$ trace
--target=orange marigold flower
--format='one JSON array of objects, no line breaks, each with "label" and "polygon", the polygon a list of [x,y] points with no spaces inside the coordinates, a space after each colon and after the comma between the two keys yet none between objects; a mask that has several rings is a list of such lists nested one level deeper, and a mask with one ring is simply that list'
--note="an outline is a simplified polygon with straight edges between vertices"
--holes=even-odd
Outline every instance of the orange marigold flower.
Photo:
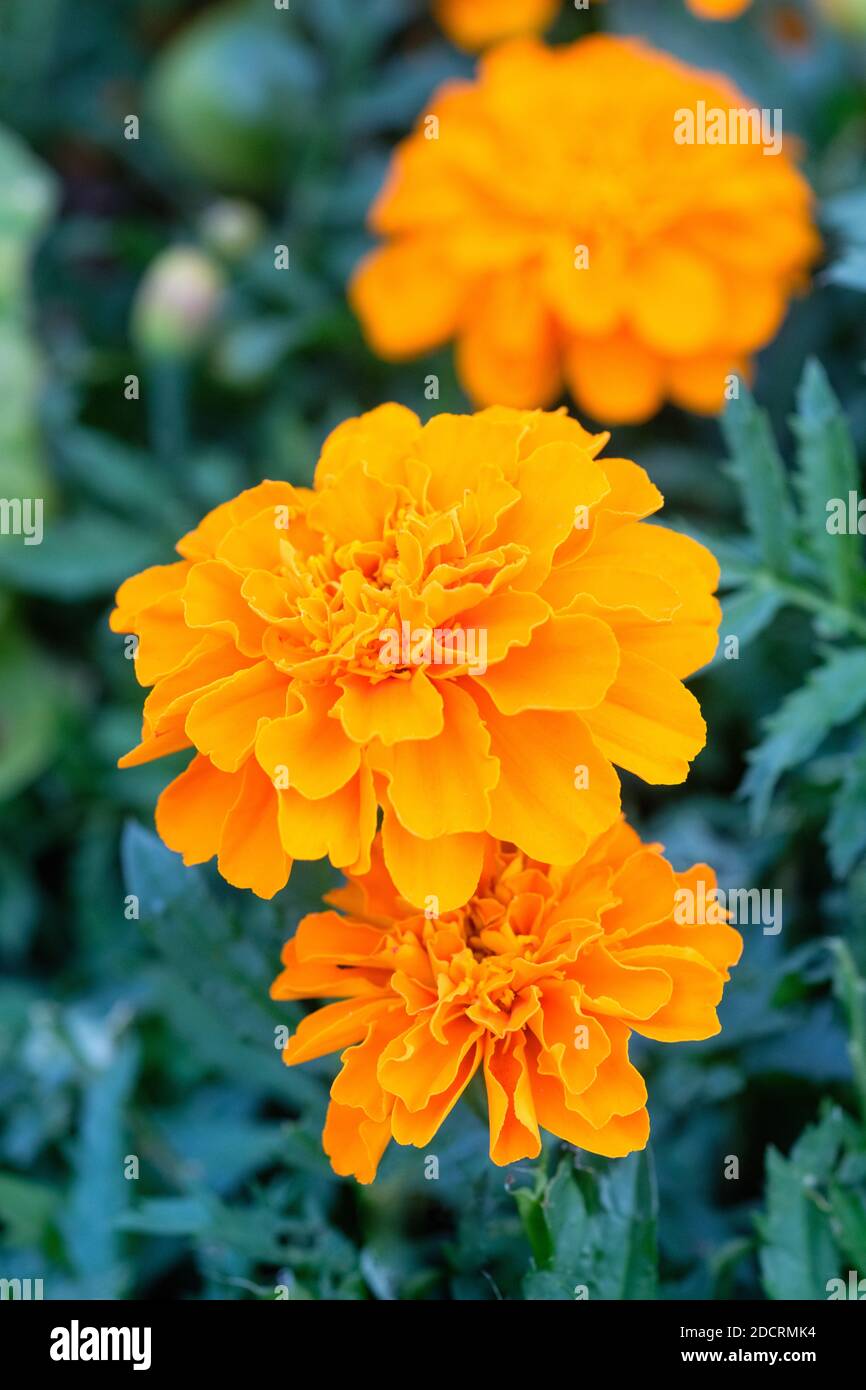
[{"label": "orange marigold flower", "polygon": [[491,1159],[501,1165],[539,1154],[541,1129],[591,1152],[616,1157],[644,1147],[649,1133],[645,1083],[627,1056],[630,1033],[665,1042],[705,1039],[720,1031],[715,1008],[743,943],[712,896],[716,878],[705,864],[676,875],[657,845],[645,845],[622,820],[597,840],[578,864],[552,868],[497,840],[487,841],[482,878],[465,908],[430,919],[401,900],[391,885],[376,845],[371,871],[327,896],[345,915],[330,910],[307,915],[282,951],[283,970],[270,990],[277,1000],[336,999],[303,1019],[282,1054],[289,1066],[342,1049],[342,1068],[334,1081],[322,1142],[336,1172],[370,1183],[389,1140],[426,1147],[477,1071],[483,1067],[489,1114]]},{"label": "orange marigold flower", "polygon": [[[548,28],[559,10],[560,0],[435,0],[434,11],[439,24],[458,46],[470,51],[476,51],[507,38],[541,32]],[[686,0],[688,7],[701,18],[717,20],[736,18],[748,9],[752,0]]]},{"label": "orange marigold flower", "polygon": [[[692,411],[713,412],[722,405],[726,375],[748,373],[750,355],[771,340],[820,245],[810,217],[811,190],[784,151],[768,157],[759,143],[704,143],[700,114],[749,106],[727,79],[695,70],[637,40],[598,36],[552,49],[532,39],[504,43],[481,59],[477,81],[450,82],[440,89],[415,131],[396,150],[387,181],[370,214],[371,227],[385,241],[358,265],[349,294],[373,349],[386,358],[412,357],[455,338],[458,374],[473,402],[538,408],[558,399],[565,381],[584,410],[606,422],[637,421],[652,416],[667,396]],[[692,144],[687,120],[677,121],[682,111],[696,115]]]},{"label": "orange marigold flower", "polygon": [[752,0],[686,0],[689,8],[700,18],[715,20],[726,20],[736,18],[742,14],[750,7]]},{"label": "orange marigold flower", "polygon": [[498,41],[518,35],[541,32],[551,24],[559,8],[560,0],[436,0],[434,11],[439,24],[457,45],[467,50],[476,51]]},{"label": "orange marigold flower", "polygon": [[717,563],[697,542],[644,521],[663,501],[643,470],[628,460],[597,457],[609,436],[592,436],[565,414],[492,409],[473,416],[438,415],[423,426],[412,412],[393,403],[340,425],[325,443],[311,489],[269,480],[220,506],[178,544],[181,561],[147,570],[120,586],[113,630],[138,634],[136,674],[148,686],[141,745],[120,761],[124,767],[193,746],[197,755],[157,802],[157,827],[165,843],[193,864],[214,856],[225,879],[268,898],[285,885],[293,858],[329,857],[334,866],[364,872],[382,807],[384,858],[400,893],[420,907],[434,893],[444,911],[463,905],[477,885],[488,831],[547,863],[572,863],[619,814],[618,765],[653,783],[680,783],[706,738],[699,706],[681,680],[711,659],[718,638]]}]

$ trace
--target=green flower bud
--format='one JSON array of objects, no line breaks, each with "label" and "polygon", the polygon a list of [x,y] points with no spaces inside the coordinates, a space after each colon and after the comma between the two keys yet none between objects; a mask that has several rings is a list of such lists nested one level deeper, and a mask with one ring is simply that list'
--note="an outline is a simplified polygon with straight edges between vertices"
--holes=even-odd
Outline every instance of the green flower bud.
[{"label": "green flower bud", "polygon": [[224,278],[218,265],[209,255],[193,247],[178,246],[166,250],[152,262],[138,288],[132,315],[132,334],[136,347],[143,353],[154,356],[183,357],[192,355],[203,345],[221,305],[224,291]]},{"label": "green flower bud", "polygon": [[263,235],[265,225],[263,217],[254,205],[239,199],[221,199],[207,206],[200,219],[199,226],[202,239],[213,252],[228,261],[240,261],[257,246]]}]

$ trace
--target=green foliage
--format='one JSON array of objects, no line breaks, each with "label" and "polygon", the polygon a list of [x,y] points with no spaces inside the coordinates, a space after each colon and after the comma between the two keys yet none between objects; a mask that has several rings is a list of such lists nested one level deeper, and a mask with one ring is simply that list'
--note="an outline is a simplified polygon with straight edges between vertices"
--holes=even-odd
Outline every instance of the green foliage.
[{"label": "green foliage", "polygon": [[764,1288],[771,1299],[815,1300],[828,1298],[832,1281],[845,1274],[847,1261],[862,1271],[866,1244],[866,983],[858,973],[848,947],[840,941],[832,943],[836,958],[835,987],[847,1015],[850,1038],[849,1050],[860,1103],[860,1123],[829,1103],[824,1106],[819,1123],[806,1129],[785,1158],[772,1146],[767,1153],[766,1210],[756,1219],[760,1238],[760,1263]]},{"label": "green foliage", "polygon": [[524,1296],[530,1300],[575,1299],[651,1299],[657,1295],[657,1199],[651,1161],[647,1152],[632,1155],[604,1171],[577,1165],[569,1158],[563,1158],[550,1182],[541,1175],[534,1190],[521,1189],[515,1195],[533,1255],[533,1267],[524,1280]]},{"label": "green foliage", "polygon": [[[766,415],[747,391],[730,403],[721,423],[731,458],[729,470],[741,498],[748,533],[728,566],[726,541],[709,540],[722,556],[722,585],[725,593],[720,660],[726,653],[726,642],[737,639],[737,653],[769,627],[787,606],[809,614],[816,637],[824,640],[819,660],[764,721],[762,739],[749,754],[749,768],[742,785],[756,830],[765,826],[779,778],[795,769],[808,774],[809,763],[834,733],[842,740],[841,769],[828,817],[826,830],[831,866],[841,878],[866,848],[866,817],[861,811],[863,738],[859,728],[866,701],[866,553],[858,521],[857,503],[860,478],[851,429],[822,367],[814,360],[807,361],[797,395],[797,413],[791,422],[797,447],[791,484]],[[844,530],[834,524],[839,511],[844,512]]]}]

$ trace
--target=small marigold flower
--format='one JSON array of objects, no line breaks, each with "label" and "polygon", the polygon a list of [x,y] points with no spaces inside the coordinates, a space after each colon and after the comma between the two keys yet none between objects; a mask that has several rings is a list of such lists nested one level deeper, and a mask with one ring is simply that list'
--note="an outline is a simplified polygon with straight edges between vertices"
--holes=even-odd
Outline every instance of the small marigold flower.
[{"label": "small marigold flower", "polygon": [[627,1055],[631,1032],[662,1042],[706,1039],[720,1030],[715,1008],[743,943],[714,898],[715,875],[703,864],[676,875],[657,845],[645,845],[622,820],[596,841],[578,864],[553,869],[498,841],[489,840],[477,892],[463,909],[431,919],[402,902],[388,879],[377,843],[370,872],[327,896],[343,913],[328,911],[307,915],[282,951],[283,970],[270,989],[275,1000],[335,999],[304,1018],[283,1052],[289,1066],[342,1049],[342,1067],[334,1082],[322,1141],[336,1173],[370,1183],[389,1140],[426,1147],[477,1071],[483,1071],[489,1114],[491,1159],[501,1165],[539,1154],[541,1129],[593,1153],[616,1157],[644,1147],[649,1133],[646,1086]]},{"label": "small marigold flower", "polygon": [[551,24],[559,9],[560,0],[436,0],[433,11],[442,28],[457,45],[469,51],[477,51],[495,42],[518,35],[541,32]]},{"label": "small marigold flower", "polygon": [[136,677],[147,686],[141,745],[120,761],[126,767],[193,746],[195,759],[159,798],[156,820],[163,841],[192,864],[215,855],[226,880],[268,898],[285,885],[292,860],[329,857],[334,866],[364,872],[382,807],[384,859],[401,894],[419,906],[433,893],[444,911],[464,904],[479,880],[487,831],[549,863],[571,863],[620,813],[616,764],[653,783],[680,783],[706,738],[698,704],[681,680],[711,659],[718,639],[717,566],[710,553],[689,538],[645,522],[663,500],[642,469],[627,460],[597,457],[609,436],[592,436],[564,413],[523,413],[500,407],[472,416],[437,415],[425,425],[401,405],[387,405],[339,426],[326,440],[311,489],[268,480],[215,509],[177,545],[182,560],[146,570],[120,586],[112,629],[137,634]]},{"label": "small marigold flower", "polygon": [[[727,375],[748,373],[750,356],[772,338],[820,245],[810,219],[811,192],[783,149],[772,156],[756,141],[708,143],[700,115],[750,106],[728,80],[691,68],[637,40],[598,36],[552,49],[533,39],[506,42],[482,57],[476,81],[451,82],[440,88],[415,131],[396,150],[385,186],[370,211],[371,228],[385,241],[359,264],[350,287],[351,300],[373,350],[390,360],[411,357],[455,339],[458,377],[476,405],[545,406],[559,398],[564,380],[583,409],[605,422],[639,421],[652,415],[668,397],[688,409],[712,413],[722,406]],[[682,111],[697,116],[690,132]]]}]

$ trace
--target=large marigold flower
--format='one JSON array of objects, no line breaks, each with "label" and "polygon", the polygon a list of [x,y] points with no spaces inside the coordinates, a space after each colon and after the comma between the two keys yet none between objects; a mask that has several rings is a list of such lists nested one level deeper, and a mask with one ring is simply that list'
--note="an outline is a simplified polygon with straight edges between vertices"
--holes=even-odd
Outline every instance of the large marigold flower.
[{"label": "large marigold flower", "polygon": [[[385,242],[361,261],[350,287],[351,300],[373,349],[387,359],[410,357],[455,339],[459,378],[476,405],[544,406],[559,398],[565,381],[581,407],[605,422],[637,421],[653,414],[667,396],[691,410],[713,412],[722,405],[727,374],[748,374],[750,355],[771,340],[820,245],[810,219],[811,190],[783,150],[769,157],[759,143],[701,144],[697,113],[749,107],[741,93],[723,77],[700,72],[636,40],[599,36],[552,49],[531,38],[505,43],[481,58],[477,80],[448,83],[439,90],[415,131],[396,150],[385,186],[371,209],[370,226]],[[674,134],[690,135],[683,111],[695,115],[695,143],[679,143]]]},{"label": "large marigold flower", "polygon": [[663,1042],[704,1039],[720,1031],[716,1011],[730,967],[738,961],[743,943],[714,899],[715,877],[705,864],[676,875],[657,845],[646,845],[620,820],[573,867],[549,867],[498,841],[489,840],[477,892],[463,909],[431,919],[401,900],[388,880],[377,845],[370,871],[327,897],[339,909],[307,915],[282,951],[283,969],[270,990],[277,1000],[335,999],[304,1018],[282,1054],[290,1066],[342,1049],[342,1067],[334,1082],[322,1142],[336,1172],[370,1182],[389,1140],[426,1147],[477,1071],[483,1070],[489,1115],[491,1159],[500,1165],[539,1154],[541,1129],[591,1152],[616,1157],[644,1147],[649,1133],[646,1086],[627,1055],[631,1032]]},{"label": "large marigold flower", "polygon": [[560,0],[436,0],[434,11],[438,22],[457,45],[471,51],[476,51],[498,41],[517,35],[540,32],[551,24],[559,8]]},{"label": "large marigold flower", "polygon": [[141,745],[120,761],[125,767],[193,746],[197,756],[159,798],[156,820],[162,839],[192,864],[217,855],[220,872],[233,884],[268,898],[285,885],[293,858],[329,857],[334,866],[364,870],[382,806],[384,858],[401,894],[421,907],[432,894],[443,911],[465,903],[479,881],[486,831],[549,863],[572,863],[619,814],[619,783],[613,762],[656,784],[682,781],[706,737],[698,704],[681,680],[710,659],[717,643],[716,562],[702,546],[644,521],[663,501],[643,470],[628,460],[597,458],[608,436],[593,436],[563,413],[523,413],[500,407],[474,416],[439,415],[423,426],[410,410],[389,404],[338,427],[325,443],[311,489],[268,480],[214,510],[178,544],[181,561],[148,570],[121,585],[111,626],[138,635],[136,671],[140,683],[154,686],[145,702]]}]

